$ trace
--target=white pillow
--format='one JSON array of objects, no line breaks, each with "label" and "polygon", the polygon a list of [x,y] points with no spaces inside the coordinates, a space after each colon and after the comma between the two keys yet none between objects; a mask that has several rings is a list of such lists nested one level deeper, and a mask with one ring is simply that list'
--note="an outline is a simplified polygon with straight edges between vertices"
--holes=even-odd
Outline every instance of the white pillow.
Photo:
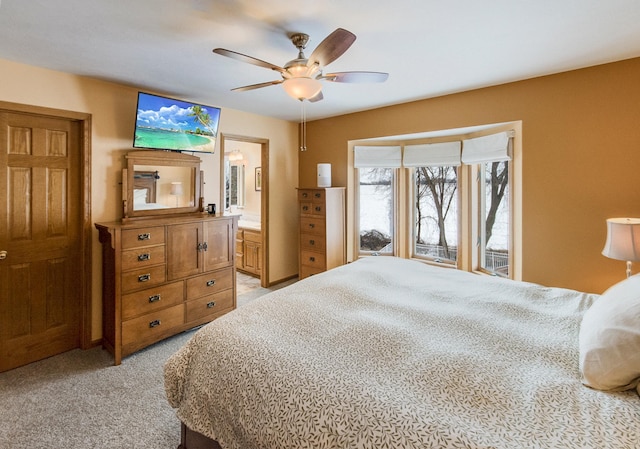
[{"label": "white pillow", "polygon": [[147,191],[146,189],[134,189],[134,204],[142,204],[146,203]]},{"label": "white pillow", "polygon": [[584,384],[597,390],[621,391],[637,387],[640,379],[640,275],[635,275],[611,287],[600,296],[583,316],[579,335],[580,369]]}]

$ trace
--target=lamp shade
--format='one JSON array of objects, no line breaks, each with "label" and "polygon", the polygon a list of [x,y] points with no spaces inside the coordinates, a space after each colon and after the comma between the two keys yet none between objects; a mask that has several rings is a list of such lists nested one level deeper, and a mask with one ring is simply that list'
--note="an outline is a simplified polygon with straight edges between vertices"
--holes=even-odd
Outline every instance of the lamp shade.
[{"label": "lamp shade", "polygon": [[640,219],[634,218],[611,218],[607,220],[607,236],[604,248],[602,254],[609,258],[626,261],[636,261],[640,260]]},{"label": "lamp shade", "polygon": [[170,191],[170,195],[176,195],[178,196],[183,194],[183,189],[182,182],[172,182],[171,185]]},{"label": "lamp shade", "polygon": [[283,87],[287,94],[298,100],[303,100],[311,98],[318,94],[322,88],[322,84],[316,79],[304,77],[297,78],[292,78],[286,79],[283,83]]}]

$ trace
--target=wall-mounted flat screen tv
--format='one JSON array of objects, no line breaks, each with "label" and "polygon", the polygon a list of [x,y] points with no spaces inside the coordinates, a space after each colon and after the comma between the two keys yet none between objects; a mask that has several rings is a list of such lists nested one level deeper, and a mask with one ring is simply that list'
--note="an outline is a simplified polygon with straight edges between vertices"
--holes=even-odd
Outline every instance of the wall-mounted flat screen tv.
[{"label": "wall-mounted flat screen tv", "polygon": [[218,132],[220,113],[220,108],[202,105],[147,93],[138,92],[136,123],[134,135],[134,148],[214,153]]}]

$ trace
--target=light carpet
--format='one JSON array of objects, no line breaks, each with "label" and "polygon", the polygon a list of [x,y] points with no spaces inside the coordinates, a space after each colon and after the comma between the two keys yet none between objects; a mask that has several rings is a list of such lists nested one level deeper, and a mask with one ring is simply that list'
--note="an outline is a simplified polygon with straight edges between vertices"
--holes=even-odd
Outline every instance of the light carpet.
[{"label": "light carpet", "polygon": [[[120,366],[113,366],[112,355],[98,347],[84,351],[78,349],[0,374],[0,448],[23,449],[87,449],[92,448],[175,449],[180,441],[180,423],[164,397],[163,366],[168,357],[180,348],[196,331],[191,330],[165,340],[125,358]],[[279,284],[268,289],[253,285],[237,296],[239,307],[262,295],[290,284],[296,280]],[[239,276],[239,290],[242,281]]]}]

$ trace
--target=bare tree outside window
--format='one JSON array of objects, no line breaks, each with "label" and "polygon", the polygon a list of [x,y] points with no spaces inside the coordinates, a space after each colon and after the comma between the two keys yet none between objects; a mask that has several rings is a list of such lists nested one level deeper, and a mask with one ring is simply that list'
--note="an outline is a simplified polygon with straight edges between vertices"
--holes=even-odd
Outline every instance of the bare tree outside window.
[{"label": "bare tree outside window", "polygon": [[484,191],[480,193],[485,197],[484,212],[485,221],[483,225],[484,235],[480,250],[480,259],[481,267],[491,272],[504,276],[508,276],[509,247],[509,170],[509,165],[506,161],[483,164],[481,187]]},{"label": "bare tree outside window", "polygon": [[435,167],[417,167],[415,173],[415,221],[415,254],[424,256],[440,261],[456,262],[457,258],[458,218],[457,210],[458,168],[454,166],[439,166]]}]

